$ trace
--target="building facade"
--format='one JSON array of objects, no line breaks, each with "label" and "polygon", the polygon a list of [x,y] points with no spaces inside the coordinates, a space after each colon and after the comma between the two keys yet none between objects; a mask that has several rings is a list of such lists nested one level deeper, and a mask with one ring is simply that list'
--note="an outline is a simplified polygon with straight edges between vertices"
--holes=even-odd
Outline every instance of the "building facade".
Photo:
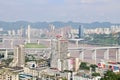
[{"label": "building facade", "polygon": [[24,45],[17,45],[14,49],[14,56],[13,60],[10,64],[11,67],[17,66],[20,67],[24,67],[25,65],[25,58],[24,49]]}]

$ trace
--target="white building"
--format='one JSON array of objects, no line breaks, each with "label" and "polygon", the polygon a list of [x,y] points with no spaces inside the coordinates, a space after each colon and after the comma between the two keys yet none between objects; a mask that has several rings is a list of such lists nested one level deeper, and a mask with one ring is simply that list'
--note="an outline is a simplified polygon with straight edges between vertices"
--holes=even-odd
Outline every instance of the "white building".
[{"label": "white building", "polygon": [[11,67],[17,66],[20,67],[24,67],[25,65],[25,58],[24,49],[24,45],[17,45],[14,50],[14,56],[13,60],[10,64]]},{"label": "white building", "polygon": [[3,68],[1,69],[0,70],[0,80],[19,80],[19,73],[23,70],[20,68]]}]

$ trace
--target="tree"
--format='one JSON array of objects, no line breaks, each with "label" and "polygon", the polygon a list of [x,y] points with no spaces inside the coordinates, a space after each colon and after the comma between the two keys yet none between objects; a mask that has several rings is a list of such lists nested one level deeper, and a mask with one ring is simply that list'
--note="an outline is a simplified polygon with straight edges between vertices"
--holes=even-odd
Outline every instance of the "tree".
[{"label": "tree", "polygon": [[66,80],[68,79],[64,77],[63,79],[62,77],[62,80]]},{"label": "tree", "polygon": [[4,58],[4,55],[0,54],[0,58]]},{"label": "tree", "polygon": [[25,57],[25,62],[29,62],[30,61],[28,57],[26,55]]},{"label": "tree", "polygon": [[86,62],[81,62],[80,67],[80,69],[87,70],[88,70],[90,69],[89,65],[88,67]]},{"label": "tree", "polygon": [[12,62],[13,58],[8,58],[10,59],[2,60],[3,64],[4,62],[6,66],[10,66],[8,65]]},{"label": "tree", "polygon": [[94,77],[99,76],[100,76],[100,73],[92,73],[92,76],[96,76]]},{"label": "tree", "polygon": [[104,75],[104,77],[100,79],[103,80],[119,80],[119,79],[118,75],[113,72],[108,70]]},{"label": "tree", "polygon": [[[25,56],[25,62],[34,61],[36,61],[35,57],[32,55],[28,55],[30,56]],[[31,56],[31,60],[30,58]]]},{"label": "tree", "polygon": [[[106,45],[112,45],[116,43],[117,42],[119,41],[116,41],[113,35],[111,34],[107,35],[109,34],[92,34],[94,35],[89,36],[93,38],[93,40],[89,42],[92,44]],[[118,40],[120,41],[119,38]]]},{"label": "tree", "polygon": [[120,44],[120,33],[119,31],[116,35],[116,42],[119,46]]},{"label": "tree", "polygon": [[91,70],[95,72],[97,67],[99,66],[96,66],[98,65],[92,64],[89,66],[93,69]]}]

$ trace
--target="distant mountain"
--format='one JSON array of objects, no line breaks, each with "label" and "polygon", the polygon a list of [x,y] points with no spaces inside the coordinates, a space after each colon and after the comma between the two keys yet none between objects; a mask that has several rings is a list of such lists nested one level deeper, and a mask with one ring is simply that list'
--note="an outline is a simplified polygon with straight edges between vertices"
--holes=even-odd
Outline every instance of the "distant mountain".
[{"label": "distant mountain", "polygon": [[10,22],[0,21],[0,28],[3,28],[5,30],[9,30],[16,29],[14,30],[19,29],[22,27],[23,28],[27,28],[28,25],[31,25],[31,27],[36,28],[43,28],[41,29],[46,28],[48,28],[49,24],[53,24],[56,28],[58,28],[66,26],[71,26],[73,28],[77,28],[80,26],[78,25],[83,25],[84,28],[90,28],[105,27],[110,27],[112,25],[120,25],[120,24],[113,24],[109,22],[105,22],[99,23],[101,22],[86,23],[72,22],[73,21],[66,22],[62,22],[58,21],[54,22],[33,22],[35,23],[32,22],[22,21]]}]

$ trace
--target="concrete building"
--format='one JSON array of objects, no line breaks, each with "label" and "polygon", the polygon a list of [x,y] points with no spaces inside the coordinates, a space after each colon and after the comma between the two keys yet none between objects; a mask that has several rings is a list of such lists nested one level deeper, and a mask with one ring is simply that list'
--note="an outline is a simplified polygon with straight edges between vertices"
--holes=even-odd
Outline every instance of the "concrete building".
[{"label": "concrete building", "polygon": [[101,27],[93,29],[85,29],[84,32],[86,34],[112,34],[120,32],[120,25],[113,25],[111,26],[109,27],[111,28],[105,27],[103,28]]},{"label": "concrete building", "polygon": [[[62,36],[58,35],[56,36],[57,38],[58,39],[51,43],[55,43],[51,46],[53,47],[52,51],[53,50],[51,54],[52,54],[51,57],[51,67],[57,68],[61,69],[59,70],[63,70],[64,65],[63,67],[64,63],[65,64],[64,60],[67,58],[68,48],[68,41],[67,40],[62,38]],[[61,64],[61,68],[60,66]],[[60,67],[58,67],[58,66],[59,66]]]},{"label": "concrete building", "polygon": [[32,76],[39,76],[39,72],[41,72],[35,68],[24,67],[24,73]]},{"label": "concrete building", "polygon": [[78,32],[79,30],[78,34],[78,38],[82,38],[83,36],[83,26],[81,25],[80,24],[79,28]]},{"label": "concrete building", "polygon": [[67,66],[65,70],[76,71],[78,71],[79,70],[80,62],[79,58],[74,58],[70,57],[66,59],[67,63],[66,62]]},{"label": "concrete building", "polygon": [[8,35],[11,36],[12,34],[11,30],[8,30]]},{"label": "concrete building", "polygon": [[14,49],[14,58],[12,62],[10,64],[11,67],[17,66],[20,67],[24,67],[25,63],[25,59],[24,50],[24,45],[17,45]]},{"label": "concrete building", "polygon": [[28,43],[30,43],[31,31],[30,25],[28,25],[27,33]]},{"label": "concrete building", "polygon": [[63,38],[58,35],[57,38],[57,52],[59,57],[58,58],[60,59],[61,65],[61,71],[65,69],[64,68],[66,65],[65,59],[67,58],[68,48],[68,41],[65,39],[61,39]]},{"label": "concrete building", "polygon": [[22,68],[18,67],[8,68],[4,68],[4,67],[0,69],[0,80],[19,80],[19,73],[23,71]]},{"label": "concrete building", "polygon": [[78,29],[71,29],[71,38],[75,38],[79,36],[77,35],[79,31]]},{"label": "concrete building", "polygon": [[15,30],[12,30],[12,34],[14,37],[16,33]]},{"label": "concrete building", "polygon": [[120,32],[120,25],[112,25],[111,28],[111,32],[112,34]]}]

